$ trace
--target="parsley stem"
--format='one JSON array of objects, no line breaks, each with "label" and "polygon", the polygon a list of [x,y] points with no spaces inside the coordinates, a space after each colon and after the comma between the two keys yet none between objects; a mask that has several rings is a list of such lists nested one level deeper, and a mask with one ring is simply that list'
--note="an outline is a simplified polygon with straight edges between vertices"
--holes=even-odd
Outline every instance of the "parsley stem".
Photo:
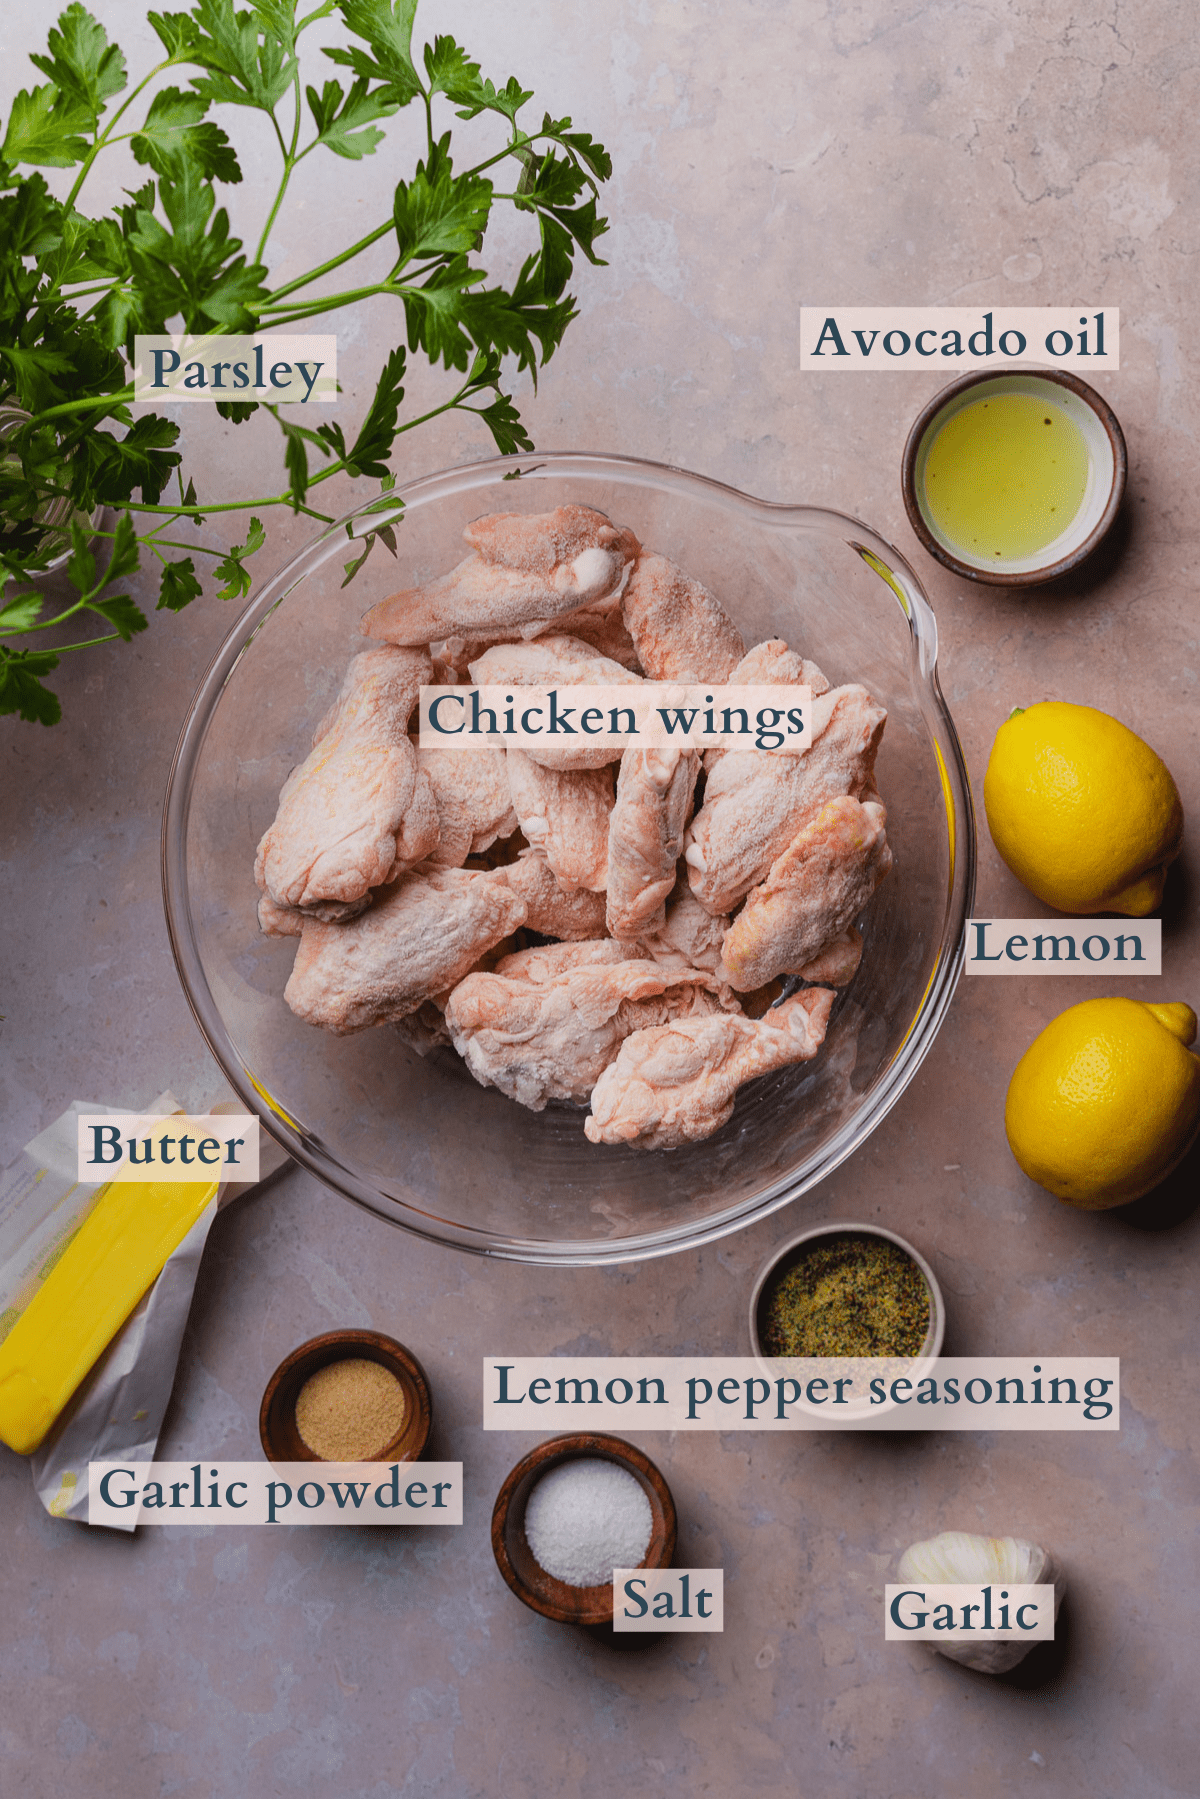
[{"label": "parsley stem", "polygon": [[345,263],[393,230],[393,223],[390,219],[358,242],[314,269],[274,290],[271,296],[265,301],[249,304],[247,310],[259,311],[276,304],[285,296]]},{"label": "parsley stem", "polygon": [[126,387],[114,393],[97,395],[61,404],[38,413],[31,422],[40,423],[47,419],[102,407],[107,408],[124,403],[134,398],[133,384],[129,383]]},{"label": "parsley stem", "polygon": [[[144,547],[154,551],[160,547],[178,548],[186,551],[211,555],[222,559],[230,553],[226,548],[208,546],[202,543],[171,539],[160,536],[156,530],[137,537],[137,541]],[[110,539],[115,537],[115,532],[99,531],[93,534],[102,539]]]},{"label": "parsley stem", "polygon": [[53,654],[58,655],[71,651],[90,648],[106,643],[117,641],[121,634],[114,632],[98,638],[61,646],[55,646]]},{"label": "parsley stem", "polygon": [[72,207],[100,151],[112,141],[114,129],[129,108],[155,77],[175,64],[177,57],[172,55],[152,69],[149,73],[131,92],[109,121],[105,130],[97,139],[84,159],[79,173],[64,204],[68,209]]},{"label": "parsley stem", "polygon": [[[293,505],[292,495],[289,490],[282,493],[236,502],[198,504],[192,507],[168,506],[132,500],[124,502],[125,509],[131,512],[172,517],[189,518],[194,514],[204,517],[243,510],[251,510],[280,505]],[[345,461],[340,461],[312,476],[308,484],[310,488],[347,468]],[[302,505],[294,509],[327,522],[328,516]]]},{"label": "parsley stem", "polygon": [[265,249],[272,228],[286,193],[293,165],[293,160],[286,146],[278,124],[272,111],[270,116],[284,161],[284,170],[272,205],[263,228],[255,253],[254,264],[262,268]]},{"label": "parsley stem", "polygon": [[[65,621],[74,615],[99,593],[100,587],[92,589],[89,595],[82,596],[53,618],[24,627],[22,634],[48,629]],[[6,630],[3,635],[15,634]]]},{"label": "parsley stem", "polygon": [[398,295],[410,290],[386,281],[319,299],[286,311],[285,316],[273,317],[263,322],[274,328],[284,326],[333,311],[357,301],[383,295]]},{"label": "parsley stem", "polygon": [[[291,491],[237,502],[196,505],[192,507],[158,505],[129,500],[125,508],[132,512],[164,516],[169,519],[190,517],[193,513],[205,516],[242,510],[260,509],[277,505],[285,505],[327,523],[334,522],[331,517],[303,504],[295,507]],[[401,435],[442,414],[458,407],[471,388],[469,380],[449,399],[421,415],[398,426],[396,436]],[[309,489],[339,473],[348,472],[348,460],[342,458],[311,476],[308,485]],[[203,546],[182,545],[177,547],[199,548]]]},{"label": "parsley stem", "polygon": [[[408,282],[396,285],[395,276],[406,266],[404,261],[397,264],[383,282],[360,289],[322,296],[292,308],[276,296],[263,301],[247,303],[247,310],[260,315],[285,311],[289,315],[286,321],[273,317],[263,319],[264,325],[274,327],[281,323],[334,310],[357,299],[371,297],[380,293],[397,294],[412,290],[415,283],[444,264],[444,257],[438,256],[409,272]],[[284,294],[303,283],[296,281],[278,292]]]},{"label": "parsley stem", "polygon": [[532,145],[542,133],[531,134],[519,133],[499,152],[467,171],[462,179],[466,180],[474,177],[503,160],[508,156],[516,154],[522,149]]},{"label": "parsley stem", "polygon": [[294,90],[295,108],[291,146],[286,145],[273,108],[270,115],[284,162],[284,169],[274,201],[260,237],[255,256],[255,263],[261,267],[268,238],[286,193],[295,164],[299,159],[296,155],[302,121],[302,101],[299,73],[299,63],[298,58],[294,66],[292,86]]}]

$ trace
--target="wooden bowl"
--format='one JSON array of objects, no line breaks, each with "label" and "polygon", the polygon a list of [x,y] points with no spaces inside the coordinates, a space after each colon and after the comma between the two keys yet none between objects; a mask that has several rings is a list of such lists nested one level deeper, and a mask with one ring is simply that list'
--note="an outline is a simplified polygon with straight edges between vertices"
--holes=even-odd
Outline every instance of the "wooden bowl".
[{"label": "wooden bowl", "polygon": [[428,1380],[419,1362],[402,1344],[382,1334],[366,1330],[337,1330],[310,1339],[291,1352],[273,1373],[263,1395],[259,1419],[260,1438],[265,1455],[272,1462],[323,1461],[301,1438],[295,1419],[295,1405],[305,1382],[318,1370],[342,1359],[367,1359],[381,1364],[400,1381],[405,1401],[405,1416],[400,1432],[369,1461],[384,1462],[418,1461],[425,1451],[432,1425],[432,1405]]},{"label": "wooden bowl", "polygon": [[547,1573],[535,1560],[524,1533],[525,1507],[538,1480],[552,1468],[568,1460],[594,1457],[614,1462],[636,1477],[648,1497],[652,1515],[651,1539],[639,1567],[662,1568],[670,1566],[676,1546],[677,1522],[671,1491],[659,1470],[640,1450],[616,1436],[576,1432],[540,1443],[515,1465],[503,1483],[494,1506],[491,1530],[493,1552],[502,1576],[515,1595],[540,1614],[554,1621],[586,1625],[611,1625],[613,1618],[612,1582],[588,1587],[573,1586]]}]

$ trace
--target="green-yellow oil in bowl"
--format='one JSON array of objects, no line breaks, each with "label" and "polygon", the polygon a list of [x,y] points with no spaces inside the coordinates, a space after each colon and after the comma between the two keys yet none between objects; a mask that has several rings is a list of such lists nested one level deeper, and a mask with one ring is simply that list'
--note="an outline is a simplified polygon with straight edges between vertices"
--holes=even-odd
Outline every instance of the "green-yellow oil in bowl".
[{"label": "green-yellow oil in bowl", "polygon": [[992,393],[962,408],[940,428],[930,448],[923,473],[928,510],[939,532],[972,563],[1026,560],[1047,547],[1069,527],[1084,500],[1089,470],[1089,453],[1081,430],[1060,407],[1028,393]]}]

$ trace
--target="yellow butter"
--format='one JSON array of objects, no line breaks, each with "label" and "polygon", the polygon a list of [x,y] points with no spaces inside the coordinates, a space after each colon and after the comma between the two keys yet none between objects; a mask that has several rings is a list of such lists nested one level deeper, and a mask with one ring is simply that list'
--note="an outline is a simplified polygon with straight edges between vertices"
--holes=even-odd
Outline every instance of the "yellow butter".
[{"label": "yellow butter", "polygon": [[217,1179],[176,1182],[112,1181],[0,1347],[0,1440],[21,1454],[35,1451],[75,1391],[219,1189]]}]

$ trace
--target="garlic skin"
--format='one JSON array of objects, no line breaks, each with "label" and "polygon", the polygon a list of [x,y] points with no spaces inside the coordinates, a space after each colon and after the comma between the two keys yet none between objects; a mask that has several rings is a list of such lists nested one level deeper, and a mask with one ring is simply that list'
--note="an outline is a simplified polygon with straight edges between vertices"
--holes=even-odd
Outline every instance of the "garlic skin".
[{"label": "garlic skin", "polygon": [[[910,1546],[899,1559],[898,1575],[901,1582],[922,1581],[928,1584],[997,1585],[1050,1584],[1054,1589],[1054,1609],[1056,1618],[1066,1589],[1065,1576],[1049,1551],[1024,1539],[987,1537],[960,1532],[947,1532]],[[1011,1639],[970,1644],[927,1644],[934,1652],[977,1671],[996,1674],[1012,1670],[1036,1645]]]}]

